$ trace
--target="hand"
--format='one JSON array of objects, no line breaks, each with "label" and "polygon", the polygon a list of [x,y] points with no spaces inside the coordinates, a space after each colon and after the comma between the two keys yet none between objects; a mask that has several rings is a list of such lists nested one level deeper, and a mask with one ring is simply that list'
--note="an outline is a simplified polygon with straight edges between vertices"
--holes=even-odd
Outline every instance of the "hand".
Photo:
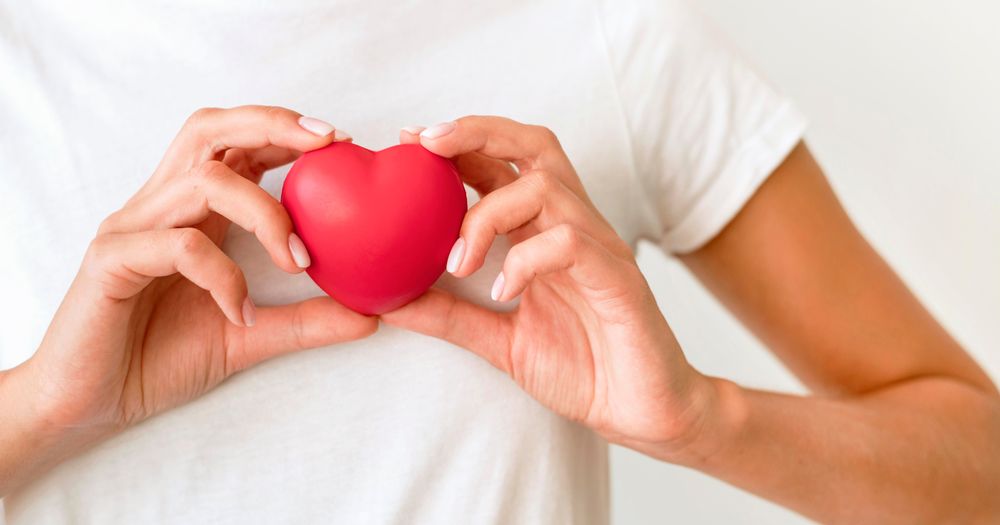
[{"label": "hand", "polygon": [[52,427],[104,435],[201,396],[229,376],[266,359],[289,352],[363,337],[375,331],[378,320],[355,314],[325,296],[290,305],[255,308],[240,268],[219,248],[231,221],[256,236],[279,268],[298,274],[310,261],[282,205],[257,185],[263,171],[293,161],[301,152],[324,146],[344,135],[327,124],[283,108],[246,106],[230,109],[202,109],[188,120],[149,181],[119,210],[105,220],[87,252],[81,268],[51,324],[37,353],[25,364],[34,377],[40,412]]},{"label": "hand", "polygon": [[521,298],[513,312],[501,313],[471,304],[436,288],[407,306],[382,316],[384,322],[444,339],[475,352],[512,377],[527,392],[556,413],[589,426],[608,439],[667,460],[683,452],[697,436],[714,396],[713,385],[689,365],[654,299],[630,249],[590,201],[574,169],[554,135],[546,129],[495,117],[467,117],[425,130],[408,128],[401,133],[401,142],[419,143],[436,154],[454,158],[464,181],[478,191],[483,198],[468,211],[447,268],[457,277],[466,277],[480,268],[495,237],[506,233],[513,245],[493,286],[492,297],[499,302]]}]

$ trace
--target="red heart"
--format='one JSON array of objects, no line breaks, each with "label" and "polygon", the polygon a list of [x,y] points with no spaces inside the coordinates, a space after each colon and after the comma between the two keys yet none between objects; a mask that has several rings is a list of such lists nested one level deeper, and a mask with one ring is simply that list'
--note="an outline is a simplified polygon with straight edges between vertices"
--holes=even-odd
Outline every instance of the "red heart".
[{"label": "red heart", "polygon": [[430,287],[444,270],[450,250],[458,236],[467,207],[465,190],[452,161],[434,154],[419,145],[399,145],[377,152],[346,142],[339,142],[304,154],[293,165],[284,183],[281,200],[312,259],[307,273],[328,294],[342,304],[362,314],[375,315],[396,309],[418,297]]}]

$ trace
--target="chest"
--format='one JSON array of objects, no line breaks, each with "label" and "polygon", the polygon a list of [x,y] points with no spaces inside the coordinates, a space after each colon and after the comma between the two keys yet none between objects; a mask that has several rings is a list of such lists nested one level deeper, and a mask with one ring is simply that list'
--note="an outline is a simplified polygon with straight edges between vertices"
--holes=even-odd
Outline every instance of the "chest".
[{"label": "chest", "polygon": [[[436,6],[381,8],[367,4],[293,2],[281,8],[243,8],[237,3],[216,2],[188,11],[130,7],[51,5],[44,2],[17,21],[20,38],[0,43],[11,60],[13,81],[0,88],[0,162],[5,189],[0,219],[6,243],[17,248],[0,254],[0,273],[4,290],[19,300],[2,307],[15,330],[0,335],[0,365],[10,366],[27,357],[41,337],[101,219],[119,207],[146,180],[184,119],[198,107],[249,104],[278,104],[331,121],[354,136],[356,142],[376,150],[395,144],[401,126],[433,124],[467,114],[496,114],[552,128],[559,137],[596,204],[624,238],[632,243],[642,228],[642,219],[629,204],[638,198],[626,132],[599,28],[588,8],[567,9],[563,2],[512,2],[502,7]],[[254,298],[263,304],[290,301],[319,293],[305,275],[290,277],[275,269],[249,233],[233,228],[223,248],[245,269]],[[463,295],[484,301],[507,246],[501,242],[495,246],[483,271],[461,283],[442,283]],[[266,174],[261,186],[278,197],[286,169]],[[567,25],[571,30],[551,31],[552,24]]]}]

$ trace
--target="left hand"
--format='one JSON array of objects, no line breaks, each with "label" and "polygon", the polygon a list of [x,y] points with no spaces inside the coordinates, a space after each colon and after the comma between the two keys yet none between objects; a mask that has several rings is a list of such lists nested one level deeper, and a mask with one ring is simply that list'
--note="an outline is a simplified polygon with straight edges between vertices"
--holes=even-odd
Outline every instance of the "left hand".
[{"label": "left hand", "polygon": [[454,158],[464,181],[478,191],[483,198],[468,211],[447,269],[457,277],[467,277],[480,268],[495,237],[506,233],[513,244],[493,287],[492,299],[504,302],[520,297],[520,302],[512,312],[496,312],[470,303],[436,288],[405,307],[381,316],[387,323],[444,339],[474,352],[511,376],[524,390],[556,413],[592,428],[607,439],[667,460],[685,451],[697,438],[715,396],[711,382],[688,364],[635,261],[632,251],[595,207],[552,131],[497,117],[466,117],[428,129],[417,135],[403,130],[400,141],[419,144],[439,155]]}]

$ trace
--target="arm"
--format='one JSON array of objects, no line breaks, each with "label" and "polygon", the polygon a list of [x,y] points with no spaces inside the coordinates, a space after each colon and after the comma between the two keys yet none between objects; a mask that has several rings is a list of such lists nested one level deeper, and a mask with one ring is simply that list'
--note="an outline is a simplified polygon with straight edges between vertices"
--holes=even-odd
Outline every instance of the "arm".
[{"label": "arm", "polygon": [[297,303],[256,308],[249,296],[242,270],[220,249],[230,221],[255,234],[276,265],[289,273],[299,273],[311,263],[282,206],[256,184],[265,170],[290,162],[300,154],[342,137],[331,126],[283,108],[248,106],[230,109],[206,109],[195,113],[176,137],[153,176],[123,208],[104,221],[35,354],[22,365],[0,373],[0,498],[54,465],[137,422],[201,396],[233,374],[272,357],[299,350],[363,337],[376,330],[377,320],[350,311],[329,298],[316,298]]},{"label": "arm", "polygon": [[400,138],[456,160],[462,178],[484,196],[468,212],[447,269],[460,279],[478,271],[495,236],[505,234],[513,244],[492,289],[494,301],[520,300],[512,312],[495,312],[436,289],[397,311],[382,315],[385,322],[442,338],[484,357],[552,411],[585,425],[609,440],[665,461],[693,467],[820,520],[852,523],[996,521],[1000,514],[993,487],[1000,486],[1000,399],[986,376],[915,300],[854,229],[804,147],[798,148],[719,237],[683,260],[820,395],[804,398],[746,390],[726,380],[707,377],[691,367],[652,297],[629,249],[590,201],[568,158],[550,131],[494,117],[467,117]]},{"label": "arm", "polygon": [[994,521],[1000,516],[996,487],[1000,486],[1000,396],[985,374],[919,303],[852,225],[807,149],[800,145],[723,231],[704,247],[681,260],[818,395],[811,397],[787,396],[743,389],[723,381],[716,381],[720,394],[718,417],[700,442],[704,449],[688,461],[689,465],[823,521],[888,523]]}]

